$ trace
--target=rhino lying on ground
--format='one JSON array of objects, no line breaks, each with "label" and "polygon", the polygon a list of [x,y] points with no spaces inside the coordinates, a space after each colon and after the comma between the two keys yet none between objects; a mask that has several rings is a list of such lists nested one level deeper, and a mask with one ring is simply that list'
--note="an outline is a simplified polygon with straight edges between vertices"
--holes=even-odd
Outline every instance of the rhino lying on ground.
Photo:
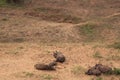
[{"label": "rhino lying on ground", "polygon": [[54,66],[58,64],[54,61],[48,64],[49,65],[45,64],[38,64],[34,65],[35,69],[40,70],[55,70],[55,67]]},{"label": "rhino lying on ground", "polygon": [[110,73],[108,74],[112,73],[112,68],[109,67],[101,64],[96,64],[96,65],[89,69],[85,74],[89,75],[93,75],[100,76],[103,72],[103,74],[107,73],[105,74]]},{"label": "rhino lying on ground", "polygon": [[64,55],[60,52],[57,51],[53,53],[54,58],[56,58],[56,62],[60,62],[61,63],[65,62],[65,60],[66,60]]},{"label": "rhino lying on ground", "polygon": [[54,55],[55,60],[48,64],[36,64],[34,65],[35,69],[40,70],[55,70],[55,66],[57,65],[57,61],[58,62],[62,63],[66,61],[64,60],[66,60],[64,55],[60,52],[56,51],[57,52],[53,52],[53,57]]}]

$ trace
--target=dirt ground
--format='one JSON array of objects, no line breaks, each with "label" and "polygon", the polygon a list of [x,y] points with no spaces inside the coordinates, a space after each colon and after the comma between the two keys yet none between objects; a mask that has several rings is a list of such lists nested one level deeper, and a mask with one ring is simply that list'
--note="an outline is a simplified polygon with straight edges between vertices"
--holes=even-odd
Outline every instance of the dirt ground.
[{"label": "dirt ground", "polygon": [[[119,68],[120,67],[119,63],[120,63],[119,58],[117,59],[115,55],[117,55],[118,56],[120,51],[112,48],[106,48],[106,44],[94,43],[90,44],[92,43],[84,44],[86,43],[67,43],[55,44],[57,43],[49,44],[43,44],[37,43],[39,44],[33,43],[6,43],[8,44],[1,43],[0,46],[0,54],[1,52],[0,59],[1,72],[0,74],[1,80],[34,80],[32,79],[39,80],[67,80],[65,79],[74,80],[81,80],[79,79],[86,80],[97,80],[97,77],[93,76],[86,76],[84,72],[90,67],[91,67],[97,63],[101,63],[105,65],[109,65],[111,67],[115,67]],[[56,50],[63,52],[66,57],[67,60],[66,61],[64,64],[60,64],[60,62],[56,68],[56,71],[39,71],[34,68],[34,64],[39,63],[48,63],[54,60],[52,53]],[[111,75],[113,76],[107,75],[106,75],[99,76],[103,79],[101,80],[119,80],[120,78],[120,76]],[[101,53],[97,56],[95,54],[97,53]],[[112,56],[115,56],[113,59]]]},{"label": "dirt ground", "polygon": [[[98,63],[103,63],[101,64],[107,65],[113,68],[120,68],[120,49],[116,49],[108,46],[112,44],[120,41],[120,1],[118,0],[84,0],[49,0],[51,1],[45,0],[40,0],[37,2],[33,1],[27,5],[23,7],[15,7],[11,6],[7,7],[0,7],[0,71],[0,80],[120,80],[120,76],[114,75],[102,75],[98,77],[85,75],[85,71],[89,68],[93,66]],[[66,57],[66,62],[62,64],[63,63],[58,63],[58,66],[56,66],[56,71],[39,71],[34,68],[35,63],[48,63],[54,60],[53,55],[53,51],[57,50],[62,52]]]}]

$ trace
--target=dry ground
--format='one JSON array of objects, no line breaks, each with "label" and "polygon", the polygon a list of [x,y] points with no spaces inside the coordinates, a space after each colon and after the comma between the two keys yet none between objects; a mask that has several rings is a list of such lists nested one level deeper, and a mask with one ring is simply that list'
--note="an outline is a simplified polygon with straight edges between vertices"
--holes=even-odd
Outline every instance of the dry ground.
[{"label": "dry ground", "polygon": [[[88,76],[84,74],[89,67],[93,66],[98,63],[103,63],[101,64],[107,65],[113,68],[115,67],[120,68],[120,50],[118,49],[111,48],[107,45],[113,44],[115,42],[119,42],[120,40],[120,1],[118,0],[75,0],[39,0],[38,2],[33,0],[30,4],[23,7],[0,7],[0,71],[0,80],[69,80],[120,80],[120,76],[112,75],[103,75],[99,77],[92,76]],[[54,59],[52,55],[53,51],[57,51],[55,50],[61,51],[65,55],[67,60],[64,64],[60,64],[56,67],[57,71],[38,71],[33,68],[36,63],[48,63]]]},{"label": "dry ground", "polygon": [[[120,54],[119,56],[120,51],[112,48],[106,48],[106,44],[94,43],[87,43],[89,44],[81,43],[77,44],[73,43],[69,43],[59,44],[54,43],[50,44],[43,44],[37,43],[39,44],[33,43],[35,44],[31,43],[1,43],[0,46],[0,66],[1,72],[0,74],[1,80],[42,80],[68,80],[66,79],[73,80],[81,80],[79,79],[86,80],[97,80],[95,76],[88,76],[83,73],[90,67],[96,64],[97,63],[101,63],[107,65],[108,65],[111,67],[115,67],[119,68],[120,67],[119,62],[120,64]],[[59,51],[63,52],[67,59],[67,61],[63,64],[57,64],[59,65],[55,68],[58,70],[54,71],[39,71],[34,69],[34,64],[39,63],[49,63],[49,62],[54,60],[53,55],[52,57],[52,52],[56,50],[60,50]],[[102,80],[119,80],[120,78],[120,76],[117,76],[113,75],[111,76],[107,75],[103,75],[101,76]]]}]

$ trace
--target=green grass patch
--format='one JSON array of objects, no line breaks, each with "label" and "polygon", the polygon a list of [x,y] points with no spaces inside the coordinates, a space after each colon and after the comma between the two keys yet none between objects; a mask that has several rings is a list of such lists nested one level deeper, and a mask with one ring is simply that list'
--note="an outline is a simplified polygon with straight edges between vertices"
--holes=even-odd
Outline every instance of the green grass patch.
[{"label": "green grass patch", "polygon": [[22,77],[33,77],[35,75],[33,73],[29,72],[23,72],[24,76]]},{"label": "green grass patch", "polygon": [[113,73],[116,75],[120,75],[120,68],[114,68]]},{"label": "green grass patch", "polygon": [[108,46],[111,47],[112,47],[116,49],[120,49],[120,42],[116,42],[113,44]]},{"label": "green grass patch", "polygon": [[24,38],[20,38],[22,37],[13,39],[13,42],[15,42],[19,43],[24,42]]},{"label": "green grass patch", "polygon": [[101,77],[97,77],[96,80],[103,80],[103,78]]},{"label": "green grass patch", "polygon": [[90,80],[105,80],[101,77],[93,77],[95,78],[91,78]]},{"label": "green grass patch", "polygon": [[44,80],[51,80],[55,78],[51,75],[49,74],[45,74],[40,77]]},{"label": "green grass patch", "polygon": [[116,61],[120,60],[120,55],[111,55],[111,56],[106,59],[108,60],[112,60]]},{"label": "green grass patch", "polygon": [[84,68],[81,66],[74,66],[71,70],[71,71],[74,75],[78,75],[84,73],[85,72],[85,68]]},{"label": "green grass patch", "polygon": [[94,53],[96,54],[93,55],[94,58],[103,58],[99,52],[98,51]]},{"label": "green grass patch", "polygon": [[6,0],[0,0],[0,6],[4,6],[7,5]]},{"label": "green grass patch", "polygon": [[[8,3],[7,0],[0,0],[0,7],[7,7],[14,8],[18,7],[16,8],[21,7],[23,7],[23,5],[25,1],[25,0],[24,1],[20,0],[22,1],[19,1],[19,3],[12,3],[14,2]],[[28,1],[28,2],[29,2],[30,1]],[[26,0],[26,1],[27,1],[27,0]]]},{"label": "green grass patch", "polygon": [[93,24],[86,24],[82,26],[81,29],[82,33],[88,36],[92,36],[94,32],[94,28],[95,28]]},{"label": "green grass patch", "polygon": [[85,24],[76,26],[77,30],[78,28],[78,33],[83,36],[83,37],[85,40],[85,41],[89,42],[97,40],[101,40],[102,38],[102,37],[99,33],[101,30],[101,28],[98,24],[94,23],[87,23]]}]

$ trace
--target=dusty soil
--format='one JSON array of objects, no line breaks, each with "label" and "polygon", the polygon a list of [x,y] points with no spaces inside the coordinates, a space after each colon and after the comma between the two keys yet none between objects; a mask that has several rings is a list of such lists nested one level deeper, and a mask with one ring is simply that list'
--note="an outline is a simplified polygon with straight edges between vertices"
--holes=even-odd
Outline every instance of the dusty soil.
[{"label": "dusty soil", "polygon": [[[103,63],[101,64],[107,65],[113,68],[115,67],[120,68],[120,50],[118,49],[110,48],[107,46],[113,43],[120,41],[120,9],[119,0],[84,0],[49,0],[51,1],[45,0],[39,0],[38,2],[33,0],[32,2],[23,7],[0,7],[0,71],[0,79],[3,80],[69,80],[107,80],[120,80],[120,76],[112,75],[103,75],[99,77],[84,75],[85,71],[90,67],[98,63]],[[67,61],[61,65],[60,62],[56,68],[56,71],[41,71],[35,70],[34,65],[37,63],[48,63],[54,60],[52,53],[57,50],[62,52],[66,57]]]},{"label": "dusty soil", "polygon": [[[116,50],[112,48],[106,48],[106,44],[92,43],[93,44],[87,43],[89,44],[81,43],[77,44],[73,43],[55,44],[57,43],[49,44],[43,44],[37,43],[39,44],[27,43],[6,43],[8,44],[2,43],[0,45],[1,48],[0,49],[1,56],[0,54],[0,66],[1,71],[0,76],[2,80],[34,80],[32,79],[39,80],[64,80],[68,79],[73,80],[80,80],[78,79],[87,80],[92,80],[90,79],[96,80],[97,77],[93,76],[88,76],[84,74],[85,71],[90,67],[91,67],[97,63],[101,63],[105,65],[107,65],[111,67],[115,67],[119,68],[120,67],[119,62],[120,64],[120,58],[117,59],[117,56],[120,56],[119,54],[119,50]],[[54,71],[39,71],[34,68],[34,64],[39,63],[49,63],[49,62],[54,60],[53,56],[52,55],[54,50],[58,50],[62,52],[66,57],[67,61],[63,64],[60,64],[60,62],[56,68],[58,70]],[[105,80],[119,80],[120,78],[119,76],[111,75],[113,76],[105,75],[100,76]],[[100,58],[94,55],[97,53],[100,53],[101,58]],[[113,59],[112,56],[115,56]]]}]

